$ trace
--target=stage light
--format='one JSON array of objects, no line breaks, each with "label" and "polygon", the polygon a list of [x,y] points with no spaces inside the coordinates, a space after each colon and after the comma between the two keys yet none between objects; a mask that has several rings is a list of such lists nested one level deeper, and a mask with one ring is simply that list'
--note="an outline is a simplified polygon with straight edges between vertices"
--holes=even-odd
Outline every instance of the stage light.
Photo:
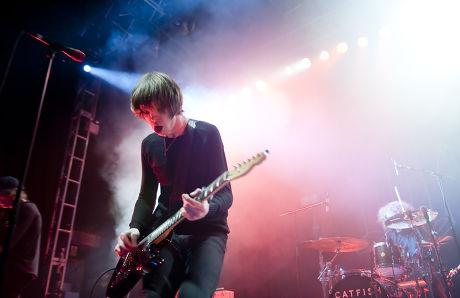
[{"label": "stage light", "polygon": [[106,69],[92,66],[94,67],[90,67],[90,74],[103,80],[107,82],[113,86],[129,94],[132,90],[132,89],[138,81],[141,78],[142,74],[135,73],[131,73]]},{"label": "stage light", "polygon": [[263,81],[260,80],[255,83],[256,87],[257,90],[261,91],[266,89],[266,83]]},{"label": "stage light", "polygon": [[311,67],[311,62],[309,58],[303,58],[300,62],[299,66],[304,69],[307,69]]},{"label": "stage light", "polygon": [[338,44],[337,47],[337,51],[342,54],[347,52],[348,51],[348,47],[347,43],[343,42],[342,42]]},{"label": "stage light", "polygon": [[388,27],[384,27],[379,30],[379,37],[382,39],[389,39],[391,36],[391,29]]},{"label": "stage light", "polygon": [[245,87],[241,89],[241,93],[240,93],[243,98],[247,98],[252,94],[252,90],[250,89],[251,88]]},{"label": "stage light", "polygon": [[368,39],[365,37],[360,37],[359,39],[358,37],[357,44],[360,48],[362,48],[367,47],[368,45]]},{"label": "stage light", "polygon": [[83,70],[86,72],[90,72],[91,70],[91,66],[87,65],[84,65]]},{"label": "stage light", "polygon": [[323,50],[322,52],[321,50],[320,56],[320,60],[326,61],[327,60],[328,60],[330,55],[329,55],[328,51]]},{"label": "stage light", "polygon": [[294,72],[293,68],[291,66],[287,66],[286,68],[285,66],[284,73],[287,75],[292,75]]},{"label": "stage light", "polygon": [[460,26],[460,20],[457,15],[460,8],[460,1],[451,1],[447,0],[435,1],[422,0],[424,1],[407,0],[401,8],[395,20],[394,26],[399,29],[393,35],[401,41],[397,44],[401,49],[416,65],[425,67],[429,66],[432,69],[445,70],[449,69],[456,71],[460,62],[459,54],[460,48],[460,42],[458,38],[458,29]]}]

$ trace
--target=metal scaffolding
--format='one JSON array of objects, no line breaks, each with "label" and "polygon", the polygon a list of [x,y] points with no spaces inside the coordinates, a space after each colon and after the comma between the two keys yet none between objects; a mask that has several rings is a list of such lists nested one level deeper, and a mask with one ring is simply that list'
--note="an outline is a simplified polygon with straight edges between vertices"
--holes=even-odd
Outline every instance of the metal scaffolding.
[{"label": "metal scaffolding", "polygon": [[98,134],[99,127],[95,117],[100,88],[100,80],[93,78],[77,95],[77,105],[73,116],[63,164],[61,170],[49,232],[47,240],[45,255],[47,276],[45,290],[45,297],[62,297],[64,292],[63,288],[72,237],[80,190],[89,140],[91,134]]}]

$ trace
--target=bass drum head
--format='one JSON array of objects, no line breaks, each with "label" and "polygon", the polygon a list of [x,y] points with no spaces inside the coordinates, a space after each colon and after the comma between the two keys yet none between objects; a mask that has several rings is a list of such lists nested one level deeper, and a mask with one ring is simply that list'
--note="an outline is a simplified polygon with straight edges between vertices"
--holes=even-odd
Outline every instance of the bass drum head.
[{"label": "bass drum head", "polygon": [[338,298],[361,297],[368,297],[391,298],[397,297],[404,298],[410,298],[403,290],[399,288],[393,283],[387,280],[383,280],[379,278],[373,278],[368,276],[358,275],[349,275],[335,284],[330,293],[329,298]]}]

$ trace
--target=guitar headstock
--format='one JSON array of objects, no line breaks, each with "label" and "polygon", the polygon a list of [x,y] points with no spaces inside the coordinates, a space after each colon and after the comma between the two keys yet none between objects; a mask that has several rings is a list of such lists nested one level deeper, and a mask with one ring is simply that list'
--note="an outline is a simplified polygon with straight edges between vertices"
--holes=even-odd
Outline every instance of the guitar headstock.
[{"label": "guitar headstock", "polygon": [[246,160],[242,163],[239,164],[232,169],[227,172],[227,180],[232,180],[242,176],[246,174],[255,166],[259,164],[263,161],[265,160],[268,155],[269,151],[265,149],[265,151],[259,153],[255,155],[251,158]]}]

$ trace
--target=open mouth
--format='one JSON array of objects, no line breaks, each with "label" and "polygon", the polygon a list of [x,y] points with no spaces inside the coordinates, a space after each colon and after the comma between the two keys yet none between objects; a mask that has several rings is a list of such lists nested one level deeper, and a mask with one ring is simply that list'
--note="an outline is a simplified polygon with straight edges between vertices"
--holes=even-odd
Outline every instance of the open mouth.
[{"label": "open mouth", "polygon": [[157,133],[161,133],[161,132],[163,128],[163,126],[154,126],[154,131]]}]

